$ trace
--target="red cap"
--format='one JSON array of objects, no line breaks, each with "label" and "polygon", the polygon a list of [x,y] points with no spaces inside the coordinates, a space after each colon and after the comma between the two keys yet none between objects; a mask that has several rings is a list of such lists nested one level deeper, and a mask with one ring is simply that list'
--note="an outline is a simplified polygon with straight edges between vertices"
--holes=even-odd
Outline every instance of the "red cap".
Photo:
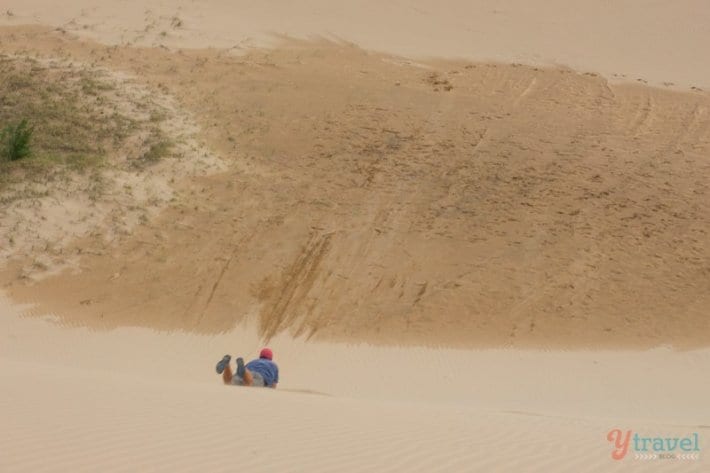
[{"label": "red cap", "polygon": [[271,349],[269,348],[263,348],[260,353],[260,358],[271,360],[273,359],[273,353]]}]

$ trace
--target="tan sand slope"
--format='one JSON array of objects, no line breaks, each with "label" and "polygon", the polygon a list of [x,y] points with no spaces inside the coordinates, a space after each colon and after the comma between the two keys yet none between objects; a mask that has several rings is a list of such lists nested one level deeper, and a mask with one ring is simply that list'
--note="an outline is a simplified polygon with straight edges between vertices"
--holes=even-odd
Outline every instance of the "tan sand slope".
[{"label": "tan sand slope", "polygon": [[[0,361],[2,398],[0,402],[0,472],[128,471],[252,471],[256,472],[457,471],[631,471],[701,472],[709,466],[704,452],[710,420],[705,401],[710,395],[704,375],[710,365],[708,350],[680,353],[662,349],[643,353],[609,352],[461,351],[307,343],[279,335],[272,344],[283,375],[278,391],[223,387],[213,369],[216,353],[255,353],[260,344],[255,331],[247,327],[225,335],[158,334],[144,329],[119,329],[109,332],[62,328],[45,320],[18,317],[15,309],[4,301],[0,307]],[[699,460],[639,460],[631,453],[622,461],[613,461],[606,433],[616,427],[651,436],[683,436],[698,432],[703,443]]]},{"label": "tan sand slope", "polygon": [[237,321],[258,318],[261,334],[267,338],[283,330],[336,340],[488,346],[705,346],[710,338],[710,246],[706,244],[710,227],[710,97],[701,93],[680,93],[630,85],[614,85],[595,75],[515,65],[454,63],[412,64],[405,60],[333,44],[291,43],[283,48],[234,57],[218,52],[179,52],[110,48],[78,42],[56,33],[16,30],[5,33],[4,47],[67,55],[127,71],[175,95],[203,127],[202,137],[232,165],[227,173],[185,181],[182,194],[159,218],[140,227],[118,246],[108,246],[102,237],[84,240],[54,256],[59,259],[81,254],[80,271],[32,284],[17,279],[32,262],[24,262],[6,275],[9,293],[18,300],[43,303],[69,321],[99,326],[138,325],[214,332],[231,329]]}]

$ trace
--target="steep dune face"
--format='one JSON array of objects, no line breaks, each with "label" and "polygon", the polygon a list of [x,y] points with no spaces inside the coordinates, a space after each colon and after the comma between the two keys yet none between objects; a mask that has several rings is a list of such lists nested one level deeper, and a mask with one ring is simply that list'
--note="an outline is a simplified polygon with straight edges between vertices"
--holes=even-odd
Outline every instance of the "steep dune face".
[{"label": "steep dune face", "polygon": [[228,172],[183,182],[179,198],[155,221],[148,222],[116,246],[108,246],[100,236],[79,242],[66,253],[82,252],[80,270],[28,284],[7,273],[8,292],[19,300],[32,300],[70,322],[102,326],[134,325],[213,332],[227,330],[246,318],[257,317],[264,339],[285,330],[322,338],[423,344],[555,346],[649,346],[667,343],[692,347],[710,342],[710,322],[705,315],[710,303],[710,98],[703,93],[682,94],[634,85],[612,85],[602,78],[563,69],[543,69],[514,65],[453,63],[418,64],[341,45],[292,43],[274,51],[255,51],[241,58],[210,51],[174,53],[67,44],[63,47],[79,58],[96,57],[106,65],[129,71],[175,95],[201,121],[205,143],[232,164]]}]

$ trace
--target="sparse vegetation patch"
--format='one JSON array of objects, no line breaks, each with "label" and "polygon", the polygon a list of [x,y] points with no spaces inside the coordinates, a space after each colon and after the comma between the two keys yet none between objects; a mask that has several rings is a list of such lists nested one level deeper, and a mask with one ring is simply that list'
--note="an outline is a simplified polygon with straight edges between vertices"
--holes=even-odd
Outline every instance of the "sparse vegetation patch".
[{"label": "sparse vegetation patch", "polygon": [[56,181],[67,182],[77,176],[87,176],[81,190],[95,200],[98,196],[97,192],[105,186],[92,185],[102,168],[123,169],[138,172],[159,161],[172,151],[170,144],[159,128],[168,115],[159,107],[145,102],[129,103],[108,74],[92,68],[41,61],[26,57],[0,55],[0,199],[6,203],[44,193],[47,186]]},{"label": "sparse vegetation patch", "polygon": [[35,128],[29,126],[27,119],[23,119],[17,125],[7,125],[4,129],[0,130],[0,144],[2,151],[2,159],[10,161],[16,161],[27,157],[31,154],[30,141]]},{"label": "sparse vegetation patch", "polygon": [[173,146],[172,142],[163,138],[161,133],[155,133],[153,141],[149,146],[148,149],[137,159],[132,162],[134,168],[142,169],[158,162],[169,155]]}]

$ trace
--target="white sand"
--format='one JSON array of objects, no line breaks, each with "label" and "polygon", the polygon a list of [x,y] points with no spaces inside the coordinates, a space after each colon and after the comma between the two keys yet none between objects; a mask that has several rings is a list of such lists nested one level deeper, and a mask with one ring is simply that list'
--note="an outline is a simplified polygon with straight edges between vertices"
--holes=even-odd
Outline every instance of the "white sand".
[{"label": "white sand", "polygon": [[485,471],[701,471],[709,465],[705,460],[636,461],[631,454],[621,462],[612,461],[606,433],[614,427],[649,435],[682,436],[697,431],[706,442],[710,415],[707,405],[710,391],[705,375],[710,367],[710,350],[679,352],[663,349],[644,352],[596,352],[468,351],[337,345],[296,341],[283,336],[272,342],[283,375],[278,391],[223,386],[212,369],[222,352],[254,354],[260,343],[248,328],[217,337],[158,333],[140,329],[120,329],[108,332],[61,327],[47,319],[21,318],[6,300],[0,309],[0,343],[1,400],[0,472],[55,471],[235,471]]}]

